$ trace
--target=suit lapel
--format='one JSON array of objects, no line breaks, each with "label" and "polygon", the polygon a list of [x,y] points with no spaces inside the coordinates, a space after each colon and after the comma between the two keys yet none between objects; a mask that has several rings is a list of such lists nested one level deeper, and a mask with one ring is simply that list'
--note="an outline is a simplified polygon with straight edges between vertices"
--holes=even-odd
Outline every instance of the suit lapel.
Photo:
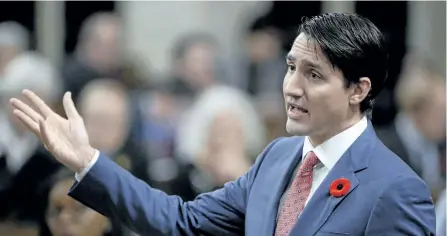
[{"label": "suit lapel", "polygon": [[281,158],[276,163],[277,166],[271,168],[280,175],[276,177],[280,179],[280,183],[271,189],[272,193],[276,195],[268,203],[268,217],[267,215],[268,222],[266,226],[266,235],[274,235],[274,231],[276,226],[276,222],[277,214],[279,207],[280,200],[292,176],[292,174],[295,169],[300,161],[302,156],[303,142],[304,139],[300,139],[299,143],[291,149],[285,150],[284,155],[277,158]]},{"label": "suit lapel", "polygon": [[[369,161],[369,157],[375,144],[376,138],[375,133],[370,122],[368,123],[368,127],[362,134],[343,155],[336,164],[325,179],[318,188],[306,206],[296,224],[292,230],[291,235],[314,235],[322,226],[337,207],[350,193],[356,189],[359,184],[356,173],[367,168]],[[350,182],[351,186],[348,193],[341,197],[333,197],[329,192],[331,183],[335,180],[340,178],[347,178]]]}]

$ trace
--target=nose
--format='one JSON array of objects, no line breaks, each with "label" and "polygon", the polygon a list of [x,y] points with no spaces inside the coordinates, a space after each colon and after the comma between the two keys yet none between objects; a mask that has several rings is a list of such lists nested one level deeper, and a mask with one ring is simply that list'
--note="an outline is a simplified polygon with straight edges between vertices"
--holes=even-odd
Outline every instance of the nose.
[{"label": "nose", "polygon": [[290,75],[286,75],[283,85],[283,92],[285,97],[291,97],[298,98],[303,96],[304,92],[304,88],[303,81],[300,77],[298,72],[293,73],[295,74]]}]

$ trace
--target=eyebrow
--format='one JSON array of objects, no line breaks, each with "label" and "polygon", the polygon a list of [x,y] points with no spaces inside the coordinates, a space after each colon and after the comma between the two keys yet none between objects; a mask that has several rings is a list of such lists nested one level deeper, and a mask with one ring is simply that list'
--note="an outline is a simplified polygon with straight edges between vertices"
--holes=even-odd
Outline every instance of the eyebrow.
[{"label": "eyebrow", "polygon": [[287,61],[291,61],[292,62],[296,61],[295,55],[294,57],[293,55],[289,53],[288,55],[287,53],[286,59]]},{"label": "eyebrow", "polygon": [[[321,69],[321,66],[317,63],[313,61],[306,59],[302,59],[301,63],[310,67],[312,67],[316,69]],[[290,62],[294,62],[296,61],[296,57],[293,55],[289,53],[288,55],[287,53],[286,60]]]}]

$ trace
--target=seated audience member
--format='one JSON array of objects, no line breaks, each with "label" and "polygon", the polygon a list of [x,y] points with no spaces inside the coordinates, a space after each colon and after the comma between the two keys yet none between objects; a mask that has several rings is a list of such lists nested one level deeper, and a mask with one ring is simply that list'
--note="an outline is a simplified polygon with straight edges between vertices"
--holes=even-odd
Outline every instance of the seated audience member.
[{"label": "seated audience member", "polygon": [[119,82],[109,79],[96,79],[86,85],[80,94],[79,101],[79,110],[83,117],[90,139],[90,143],[109,156],[122,167],[128,170],[138,178],[148,183],[149,181],[147,170],[148,166],[147,161],[148,156],[146,151],[139,141],[131,135],[131,130],[134,113],[131,108],[130,99],[127,89]]},{"label": "seated audience member", "polygon": [[44,221],[44,210],[45,188],[43,183],[55,173],[60,166],[39,142],[35,135],[27,131],[22,123],[12,115],[12,109],[8,104],[9,98],[20,95],[22,90],[26,88],[34,90],[47,101],[50,105],[56,103],[60,95],[59,77],[53,65],[45,58],[35,52],[29,51],[28,39],[28,32],[24,27],[14,22],[2,22],[0,26],[0,82],[0,221],[0,235],[18,235],[23,236],[35,234],[39,232],[38,226]]},{"label": "seated audience member", "polygon": [[221,66],[216,59],[218,52],[218,45],[211,36],[204,34],[192,34],[180,39],[174,50],[174,71],[181,71],[181,78],[195,90],[196,95],[192,104],[181,117],[176,138],[176,155],[185,161],[193,164],[195,168],[190,173],[191,182],[198,193],[209,191],[214,188],[221,186],[228,181],[233,180],[245,173],[254,159],[262,150],[266,142],[266,130],[259,113],[255,108],[249,96],[242,91],[226,85],[222,82],[225,75],[223,71],[218,73],[217,69]]},{"label": "seated audience member", "polygon": [[105,236],[109,228],[109,223],[106,217],[87,207],[67,195],[67,193],[74,182],[73,173],[65,169],[62,169],[55,178],[50,190],[48,197],[48,206],[46,212],[46,222],[51,232],[51,236]]},{"label": "seated audience member", "polygon": [[287,53],[281,48],[284,40],[284,32],[280,29],[276,28],[267,18],[261,17],[254,22],[250,27],[247,33],[245,47],[229,60],[228,65],[228,72],[232,74],[227,78],[232,86],[242,89],[251,96],[258,111],[265,122],[268,132],[268,139],[272,140],[277,137],[287,135],[284,128],[286,119],[286,115],[283,111],[283,99],[282,90],[284,75],[287,69],[286,63],[284,63],[284,59]]},{"label": "seated audience member", "polygon": [[394,152],[398,155],[423,178],[432,190],[434,199],[436,199],[439,194],[445,187],[445,153],[446,129],[445,76],[443,66],[436,67],[436,63],[425,58],[420,55],[408,55],[405,61],[402,73],[396,88],[396,98],[400,111],[395,120],[389,127],[377,130],[378,137]]},{"label": "seated audience member", "polygon": [[164,81],[155,84],[142,95],[139,100],[139,107],[141,111],[143,119],[141,131],[142,131],[142,139],[145,147],[149,149],[151,154],[149,161],[149,174],[153,187],[160,189],[169,194],[180,196],[183,200],[193,200],[197,195],[193,190],[190,181],[188,177],[190,164],[181,161],[175,155],[175,136],[178,124],[184,109],[189,105],[187,100],[188,94],[181,90],[171,81]]},{"label": "seated audience member", "polygon": [[79,94],[86,84],[98,78],[110,78],[122,82],[128,89],[136,89],[145,83],[140,74],[140,65],[124,57],[123,48],[123,29],[120,17],[112,12],[97,12],[88,17],[82,24],[75,49],[72,55],[69,56],[62,67],[62,74],[64,90],[71,91],[75,103],[77,102]]}]

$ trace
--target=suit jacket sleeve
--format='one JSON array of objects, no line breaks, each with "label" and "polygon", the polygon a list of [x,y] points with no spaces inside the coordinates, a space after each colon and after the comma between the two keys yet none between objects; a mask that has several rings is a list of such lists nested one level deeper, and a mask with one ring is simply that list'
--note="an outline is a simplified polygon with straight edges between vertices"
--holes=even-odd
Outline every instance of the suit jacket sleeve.
[{"label": "suit jacket sleeve", "polygon": [[69,195],[89,207],[108,217],[120,221],[141,235],[238,235],[243,234],[244,228],[245,211],[247,203],[247,199],[252,183],[258,172],[260,165],[270,149],[278,139],[270,144],[258,158],[256,162],[245,175],[234,181],[226,184],[223,188],[216,191],[199,195],[194,201],[184,202],[179,196],[170,196],[161,191],[152,188],[142,181],[136,178],[104,156],[100,155],[99,159],[82,180],[74,184],[70,191]]},{"label": "suit jacket sleeve", "polygon": [[423,181],[416,177],[400,177],[384,190],[377,202],[370,217],[366,230],[366,235],[403,235],[410,236],[435,235],[435,217],[434,206],[431,198],[429,189]]}]

